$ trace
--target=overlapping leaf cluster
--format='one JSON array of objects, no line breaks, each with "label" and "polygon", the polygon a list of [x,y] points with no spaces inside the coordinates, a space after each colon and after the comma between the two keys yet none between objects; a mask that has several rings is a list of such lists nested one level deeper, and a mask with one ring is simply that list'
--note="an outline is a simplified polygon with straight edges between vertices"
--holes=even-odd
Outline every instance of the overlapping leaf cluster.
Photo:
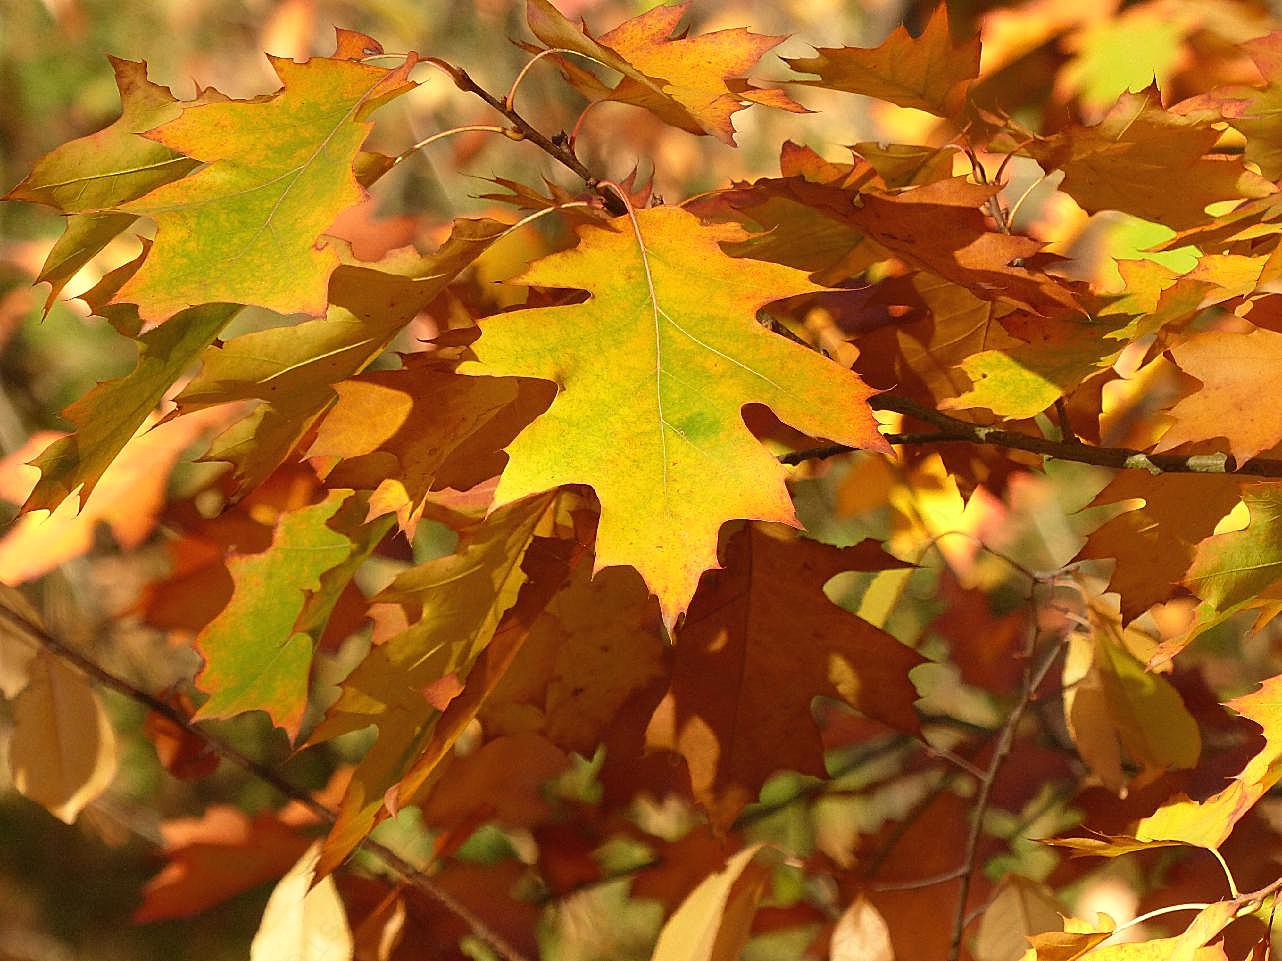
[{"label": "overlapping leaf cluster", "polygon": [[[736,958],[752,938],[794,930],[802,957],[1219,958],[1260,936],[1246,917],[1269,906],[1280,843],[1259,806],[1282,774],[1282,674],[1221,706],[1198,641],[1244,625],[1270,639],[1282,592],[1282,408],[1271,399],[1282,362],[1280,149],[1268,118],[1282,76],[1281,37],[1262,22],[1244,51],[1257,82],[1116,88],[1106,103],[1086,53],[1054,72],[1075,115],[1020,101],[1024,68],[1062,40],[1106,49],[1112,22],[1002,12],[1046,33],[1022,54],[995,13],[983,29],[1006,43],[990,61],[978,35],[958,40],[942,4],[916,37],[901,27],[876,49],[826,48],[747,77],[779,39],[745,31],[682,32],[685,5],[660,6],[599,36],[530,0],[531,54],[550,58],[580,96],[638,107],[678,131],[734,142],[733,114],[755,104],[799,113],[807,87],[866,97],[932,118],[923,143],[856,143],[843,162],[787,140],[775,174],[658,206],[638,183],[505,184],[526,221],[458,220],[440,248],[361,262],[332,228],[397,161],[363,149],[376,111],[411,91],[418,55],[387,56],[373,39],[341,30],[333,56],[274,61],[282,90],[242,102],[209,90],[178,102],[137,63],[115,60],[123,116],[106,130],[57,149],[6,197],[51,205],[68,219],[41,275],[54,293],[122,231],[147,228],[142,253],[105,276],[83,299],[137,347],[137,366],[66,410],[72,429],[39,451],[0,570],[14,584],[43,573],[38,554],[87,550],[84,526],[67,549],[75,506],[110,523],[114,476],[162,475],[195,436],[215,434],[204,458],[232,468],[166,511],[171,568],[135,605],[144,622],[185,635],[199,654],[196,721],[263,711],[299,747],[368,745],[330,787],[337,821],[311,849],[306,816],[215,813],[169,840],[170,867],[149,888],[139,919],[187,915],[287,870],[253,950],[263,958],[309,925],[333,928],[340,895],[356,931],[333,942],[346,957],[461,958],[460,937],[485,935],[457,912],[343,868],[372,829],[412,807],[432,833],[436,882],[529,958],[588,890],[599,910],[662,908],[641,925],[658,958]],[[1136,944],[1101,944],[1116,926],[1056,898],[1090,875],[1063,852],[1132,859],[1146,878],[1184,869],[1197,917]],[[22,738],[32,725],[66,726],[57,704],[111,737],[91,696],[43,654],[15,704],[15,786],[70,819],[111,779],[83,744],[59,747],[83,782],[52,785]],[[1052,217],[1021,218],[1015,184],[1045,192],[1104,237],[1121,220],[1147,239],[1092,262],[1089,241],[1058,235]],[[472,270],[498,240],[539,228],[552,248],[493,293]],[[488,861],[461,856],[486,824],[524,839]],[[155,738],[174,770],[207,775],[178,730]],[[1238,872],[1228,898],[1193,868],[1199,847]],[[1187,12],[1175,44],[1215,48],[1217,24]],[[803,810],[808,839],[784,841],[777,813]],[[334,693],[315,670],[341,652],[349,670]],[[161,510],[153,504],[129,535],[140,544]],[[938,600],[934,616],[906,609],[914,593]],[[1268,835],[1269,855],[1252,854],[1250,832]],[[433,52],[463,91],[466,75]]]}]

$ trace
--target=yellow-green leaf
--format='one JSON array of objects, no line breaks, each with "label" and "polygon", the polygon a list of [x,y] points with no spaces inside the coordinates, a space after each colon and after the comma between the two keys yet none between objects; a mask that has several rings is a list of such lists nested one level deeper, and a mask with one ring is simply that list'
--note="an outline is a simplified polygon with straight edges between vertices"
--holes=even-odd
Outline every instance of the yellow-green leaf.
[{"label": "yellow-green leaf", "polygon": [[352,551],[352,542],[326,525],[351,494],[348,490],[331,491],[323,502],[281,516],[271,546],[262,553],[232,558],[228,564],[235,586],[233,596],[221,613],[205,627],[195,641],[206,662],[197,679],[198,687],[212,694],[196,714],[196,718],[225,718],[250,710],[263,710],[293,738],[298,732],[306,704],[314,639],[295,627],[310,592],[321,587],[321,575],[343,563]]},{"label": "yellow-green leaf", "polygon": [[314,58],[302,64],[276,57],[271,61],[285,88],[270,99],[189,105],[178,118],[148,133],[151,139],[206,165],[190,176],[159,188],[116,209],[153,218],[157,226],[155,245],[141,268],[117,294],[117,303],[137,303],[143,320],[160,321],[189,306],[219,302],[250,304],[285,313],[324,314],[329,276],[340,262],[337,252],[319,241],[338,213],[364,199],[353,166],[371,126],[364,118],[378,106],[412,87],[405,79],[415,59],[411,55],[399,69],[389,70],[343,58]]},{"label": "yellow-green leaf", "polygon": [[705,226],[680,208],[654,208],[582,230],[579,247],[541,259],[515,280],[524,284],[589,290],[592,296],[582,304],[512,312],[481,321],[482,336],[474,346],[477,361],[459,366],[460,374],[531,376],[556,382],[561,388],[551,407],[507,447],[510,458],[495,495],[499,505],[564,484],[590,484],[603,507],[597,538],[597,568],[626,564],[635,567],[658,598],[669,626],[686,608],[703,571],[716,566],[717,531],[725,521],[741,518],[797,523],[784,481],[785,471],[746,428],[740,410],[751,402],[767,404],[783,421],[811,435],[861,447],[886,450],[866,401],[872,391],[849,371],[803,347],[768,332],[754,320],[755,311],[774,300],[820,290],[795,268],[725,256],[718,243],[745,238],[738,226]]}]

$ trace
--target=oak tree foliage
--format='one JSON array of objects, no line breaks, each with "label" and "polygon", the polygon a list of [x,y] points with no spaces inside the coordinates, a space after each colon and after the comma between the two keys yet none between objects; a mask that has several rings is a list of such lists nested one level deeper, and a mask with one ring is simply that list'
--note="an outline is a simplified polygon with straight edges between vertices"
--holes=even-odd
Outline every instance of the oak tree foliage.
[{"label": "oak tree foliage", "polygon": [[[1273,654],[1282,604],[1282,191],[1282,35],[1255,4],[1149,1],[1102,13],[1031,2],[952,22],[946,5],[875,47],[836,46],[778,59],[779,36],[689,26],[690,4],[662,4],[600,33],[564,16],[552,0],[528,0],[522,50],[578,110],[609,102],[675,134],[733,145],[745,111],[771,114],[770,131],[801,122],[811,103],[900,117],[915,139],[843,145],[778,139],[771,168],[691,196],[657,195],[663,152],[616,181],[584,160],[593,125],[545,130],[517,93],[488,88],[447,50],[386,53],[377,39],[340,28],[333,52],[272,62],[280,89],[237,100],[209,87],[182,101],[137,61],[114,60],[120,119],[48,153],[4,199],[46,205],[65,219],[42,275],[55,299],[77,269],[136,234],[142,250],[103,274],[82,301],[136,347],[136,365],[65,409],[66,432],[37,435],[5,461],[1,494],[23,508],[0,542],[0,660],[14,724],[7,753],[15,789],[70,823],[112,787],[119,738],[92,682],[106,682],[152,708],[143,730],[173,777],[198,780],[243,763],[292,797],[254,815],[224,803],[164,826],[164,865],[140,896],[137,924],[197,915],[252,887],[276,881],[251,958],[797,958],[1008,961],[1267,958],[1282,847],[1272,792],[1282,775],[1282,668]],[[169,563],[122,616],[168,631],[200,656],[187,686],[163,693],[95,664],[43,623],[17,587],[92,549],[102,523],[125,551],[161,543]],[[474,129],[557,164],[547,175],[482,183],[494,215],[455,221],[435,244],[367,250],[338,224],[396,169]],[[311,793],[221,744],[204,723],[260,712],[334,776]],[[490,125],[432,132],[395,157],[371,149],[370,134],[428,82],[491,111]],[[1126,43],[1159,27],[1172,52],[1159,76],[1124,76]],[[167,491],[168,473],[193,447],[219,469]],[[1085,895],[1120,877],[1136,903],[1104,906]]]}]

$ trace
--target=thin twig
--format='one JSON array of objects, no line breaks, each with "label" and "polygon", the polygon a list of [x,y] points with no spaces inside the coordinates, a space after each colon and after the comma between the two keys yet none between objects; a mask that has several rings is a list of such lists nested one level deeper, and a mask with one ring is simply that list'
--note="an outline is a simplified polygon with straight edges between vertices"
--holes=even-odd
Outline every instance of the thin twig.
[{"label": "thin twig", "polygon": [[1069,414],[1064,397],[1056,398],[1054,406],[1061,434],[1061,440],[1066,443],[1081,443],[1072,428]]},{"label": "thin twig", "polygon": [[[1075,442],[1057,441],[996,427],[976,424],[955,418],[897,395],[881,394],[870,399],[872,408],[902,412],[936,426],[936,432],[887,434],[886,438],[891,444],[974,443],[1015,449],[1062,460],[1120,469],[1144,470],[1152,474],[1173,473],[1236,474],[1241,476],[1282,477],[1282,460],[1252,459],[1239,464],[1232,455],[1222,453],[1181,455],[1171,454],[1153,454],[1130,448],[1093,446]],[[781,463],[795,465],[808,460],[825,459],[851,452],[858,448],[834,444],[787,453],[778,457]]]},{"label": "thin twig", "polygon": [[[219,755],[303,806],[321,821],[331,826],[338,820],[335,812],[312,797],[310,793],[294,785],[273,768],[245,754],[238,749],[215,738],[170,704],[136,687],[132,683],[108,670],[7,606],[0,603],[0,617],[48,652],[74,666],[93,680],[158,714],[200,740]],[[427,875],[389,847],[371,838],[365,838],[360,845],[463,922],[477,938],[485,942],[506,961],[527,961],[524,955],[471,910]]]},{"label": "thin twig", "polygon": [[430,63],[449,73],[457,87],[478,97],[507,118],[517,132],[576,175],[601,199],[606,209],[615,216],[624,216],[627,212],[627,208],[620,198],[602,186],[601,180],[592,173],[565,144],[556,143],[530,124],[520,113],[474,81],[466,70],[454,66],[437,58],[424,58],[425,62]]},{"label": "thin twig", "polygon": [[1036,588],[1030,588],[1029,603],[1032,610],[1025,676],[1020,695],[1001,728],[984,776],[980,781],[971,823],[964,850],[963,865],[955,912],[949,957],[949,961],[958,961],[967,917],[966,906],[971,884],[975,871],[979,844],[983,831],[983,824],[1000,770],[1012,751],[1018,726],[1041,685],[1059,656],[1063,645],[1058,640],[1050,646],[1035,667],[1031,666],[1031,656],[1038,638]]}]

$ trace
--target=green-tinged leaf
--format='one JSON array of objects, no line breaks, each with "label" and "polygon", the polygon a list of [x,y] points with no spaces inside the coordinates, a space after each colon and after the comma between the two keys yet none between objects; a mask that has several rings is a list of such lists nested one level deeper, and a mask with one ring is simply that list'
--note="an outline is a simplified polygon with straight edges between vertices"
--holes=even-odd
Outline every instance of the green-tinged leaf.
[{"label": "green-tinged leaf", "polygon": [[98,480],[175,382],[240,309],[229,304],[212,304],[182,312],[170,323],[152,330],[138,338],[139,354],[135,369],[123,377],[100,383],[62,413],[76,428],[73,433],[54,442],[31,463],[42,471],[39,481],[24,505],[24,510],[53,509],[78,490],[81,506],[87,501]]},{"label": "green-tinged leaf", "polygon": [[903,26],[898,27],[878,48],[821,48],[815,58],[783,58],[797,72],[819,74],[820,79],[794,82],[869,96],[902,106],[924,110],[942,117],[949,117],[959,112],[971,80],[979,75],[980,37],[974,36],[958,45],[952,41],[946,4],[940,3],[920,37],[914,39]]},{"label": "green-tinged leaf", "polygon": [[227,563],[236,588],[229,603],[195,640],[206,664],[196,678],[198,686],[211,695],[196,714],[196,718],[226,718],[250,710],[263,710],[293,738],[298,732],[306,705],[314,639],[297,628],[309,592],[320,589],[322,575],[348,560],[353,543],[326,524],[352,494],[349,490],[331,491],[323,502],[281,516],[270,547],[262,553],[234,557]]},{"label": "green-tinged leaf", "polygon": [[337,251],[318,242],[338,214],[364,198],[353,167],[371,125],[364,120],[376,107],[414,86],[405,79],[415,60],[412,54],[400,68],[388,70],[345,58],[315,58],[303,63],[272,57],[272,64],[285,88],[272,98],[188,106],[178,118],[150,132],[150,138],[205,165],[197,172],[117,208],[125,212],[151,217],[158,225],[155,245],[142,267],[117,294],[117,302],[137,304],[143,320],[158,322],[190,306],[216,302],[251,304],[284,313],[324,314],[329,276],[340,263]]},{"label": "green-tinged leaf", "polygon": [[68,216],[63,233],[48,254],[36,281],[49,283],[51,288],[44,305],[46,315],[68,282],[87,264],[136,219],[132,215],[111,213],[85,213]]},{"label": "green-tinged leaf", "polygon": [[1134,629],[1122,630],[1118,616],[1093,604],[1089,610],[1090,634],[1076,632],[1069,636],[1063,671],[1064,709],[1069,731],[1084,761],[1109,790],[1124,794],[1127,780],[1122,767],[1123,753],[1142,767],[1142,774],[1154,774],[1167,769],[1187,769],[1197,765],[1202,742],[1196,722],[1188,712],[1177,690],[1163,677],[1146,670],[1145,665],[1157,642]]},{"label": "green-tinged leaf", "polygon": [[117,206],[187,174],[200,162],[161,142],[141,135],[178,117],[183,106],[168,89],[147,80],[145,63],[109,57],[121,96],[122,116],[100,132],[65,143],[37,162],[31,173],[2,199],[43,203],[66,213],[94,211]]},{"label": "green-tinged leaf", "polygon": [[1198,544],[1184,582],[1192,591],[1217,610],[1224,610],[1251,599],[1282,578],[1282,484],[1262,483],[1245,491],[1242,498],[1250,515],[1246,529],[1210,536]]},{"label": "green-tinged leaf", "polygon": [[1046,342],[1028,344],[1006,350],[991,350],[973,354],[963,360],[960,367],[973,382],[971,390],[955,398],[945,400],[939,405],[944,409],[986,408],[1001,417],[1016,419],[1030,418],[1045,410],[1088,378],[1111,365],[1121,352],[1116,342],[1102,339],[1102,332],[1083,327],[1080,332],[1061,338],[1049,338]]},{"label": "green-tinged leaf", "polygon": [[338,821],[324,847],[321,874],[328,874],[373,827],[386,792],[395,785],[418,756],[433,730],[433,722],[460,690],[479,654],[490,642],[504,614],[512,607],[527,577],[521,563],[553,499],[545,495],[493,514],[454,554],[403,572],[374,602],[401,605],[411,623],[408,629],[374,648],[341,685],[341,695],[309,738],[310,744],[375,725],[380,735],[357,769],[340,806]]},{"label": "green-tinged leaf", "polygon": [[335,385],[362,371],[382,353],[395,335],[504,232],[505,225],[489,220],[457,220],[448,240],[433,254],[399,259],[386,265],[394,271],[344,265],[335,270],[330,283],[331,306],[325,318],[246,334],[204,351],[202,370],[177,398],[178,409],[185,411],[236,401],[260,401],[252,412],[215,441],[205,459],[230,461],[242,489],[253,489],[284,461],[337,396]]},{"label": "green-tinged leaf", "polygon": [[799,345],[770,333],[754,321],[755,310],[782,297],[819,290],[801,272],[778,265],[726,257],[717,244],[744,238],[741,229],[727,225],[707,227],[679,208],[652,208],[602,227],[584,227],[579,247],[535,262],[516,282],[534,285],[588,289],[593,296],[583,304],[513,312],[481,321],[482,336],[473,348],[478,361],[461,364],[459,373],[539,377],[562,386],[550,409],[508,445],[509,461],[495,495],[499,505],[564,484],[590,483],[603,507],[597,542],[597,568],[627,563],[641,572],[671,625],[686,608],[703,571],[716,565],[717,532],[724,522],[738,517],[796,523],[780,464],[746,429],[740,410],[751,401],[768,405],[784,422],[814,436],[878,450],[886,449],[866,402],[871,392],[855,375]]}]

